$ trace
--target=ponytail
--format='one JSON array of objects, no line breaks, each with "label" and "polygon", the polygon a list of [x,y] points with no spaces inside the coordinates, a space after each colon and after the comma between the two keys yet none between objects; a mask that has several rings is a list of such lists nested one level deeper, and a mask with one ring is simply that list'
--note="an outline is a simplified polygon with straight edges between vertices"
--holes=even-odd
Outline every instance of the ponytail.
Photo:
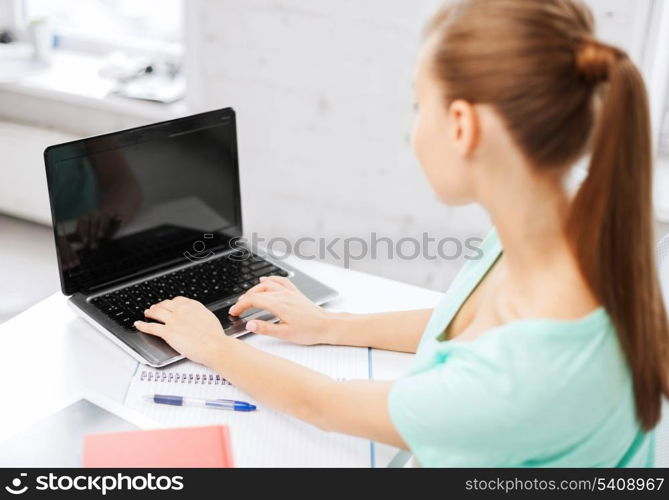
[{"label": "ponytail", "polygon": [[592,291],[607,311],[614,325],[632,377],[638,420],[645,431],[653,428],[659,421],[662,395],[669,395],[669,328],[658,282],[654,256],[652,189],[651,135],[647,97],[641,75],[624,52],[593,39],[594,21],[589,8],[581,0],[461,0],[448,3],[427,26],[426,36],[434,38],[433,73],[442,86],[445,101],[459,99],[493,106],[503,119],[512,137],[538,172],[563,172],[588,152],[592,153],[589,174],[574,199],[565,229],[583,275]]},{"label": "ponytail", "polygon": [[658,281],[654,255],[652,187],[652,149],[648,102],[643,80],[638,70],[625,53],[613,47],[588,39],[577,52],[576,62],[578,71],[588,85],[606,84],[592,143],[589,174],[575,197],[567,229],[582,271],[593,291],[609,313],[629,364],[633,381],[638,418],[643,428],[650,431],[660,419],[662,394],[669,395],[669,328]]}]

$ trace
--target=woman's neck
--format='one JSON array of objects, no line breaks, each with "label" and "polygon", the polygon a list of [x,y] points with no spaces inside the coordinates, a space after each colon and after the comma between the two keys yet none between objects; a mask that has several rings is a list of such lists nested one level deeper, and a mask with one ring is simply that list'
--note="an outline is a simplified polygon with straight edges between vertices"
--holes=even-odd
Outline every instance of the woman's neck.
[{"label": "woman's neck", "polygon": [[[511,297],[530,304],[530,309],[543,301],[559,300],[571,293],[581,297],[584,310],[590,310],[596,303],[588,291],[565,231],[570,201],[567,193],[558,179],[528,175],[505,179],[503,190],[497,189],[493,196],[483,202],[493,221],[504,249],[504,255],[501,264],[506,293]],[[575,311],[578,315],[584,311]]]},{"label": "woman's neck", "polygon": [[501,199],[497,199],[488,209],[505,251],[505,259],[510,271],[520,274],[539,269],[544,269],[547,263],[558,256],[563,256],[569,247],[565,231],[565,227],[569,206],[569,201],[565,193],[554,187],[534,183],[521,189],[509,189]]}]

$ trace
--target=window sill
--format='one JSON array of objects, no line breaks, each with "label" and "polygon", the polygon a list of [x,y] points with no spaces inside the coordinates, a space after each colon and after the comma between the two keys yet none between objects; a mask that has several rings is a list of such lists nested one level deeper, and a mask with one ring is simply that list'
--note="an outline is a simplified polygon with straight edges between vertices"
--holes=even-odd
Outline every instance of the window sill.
[{"label": "window sill", "polygon": [[55,50],[53,54],[51,63],[46,69],[29,73],[12,81],[0,83],[0,93],[15,94],[84,107],[102,111],[106,111],[148,121],[160,121],[188,114],[188,106],[184,100],[169,104],[156,103],[130,99],[109,94],[114,84],[98,75],[103,62],[101,58],[81,53],[62,50]]}]

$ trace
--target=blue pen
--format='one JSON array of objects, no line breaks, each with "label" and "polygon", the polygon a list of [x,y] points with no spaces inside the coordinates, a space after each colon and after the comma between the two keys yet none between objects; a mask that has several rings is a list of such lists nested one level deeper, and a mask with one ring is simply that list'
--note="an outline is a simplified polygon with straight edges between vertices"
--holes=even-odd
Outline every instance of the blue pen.
[{"label": "blue pen", "polygon": [[163,395],[156,394],[152,395],[145,395],[144,398],[157,404],[171,405],[176,406],[188,406],[201,407],[213,409],[248,412],[256,410],[256,406],[246,402],[224,399],[220,399],[210,400],[170,395]]}]

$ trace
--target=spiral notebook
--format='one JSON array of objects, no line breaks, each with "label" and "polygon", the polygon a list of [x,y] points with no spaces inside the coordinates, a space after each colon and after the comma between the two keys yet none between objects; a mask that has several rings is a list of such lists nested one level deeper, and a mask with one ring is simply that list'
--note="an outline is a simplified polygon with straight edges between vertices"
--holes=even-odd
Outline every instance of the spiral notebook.
[{"label": "spiral notebook", "polygon": [[[126,395],[125,404],[166,425],[175,427],[180,426],[229,425],[234,459],[237,467],[369,467],[373,461],[373,444],[366,440],[335,433],[329,433],[263,406],[212,370],[190,361],[186,361],[161,369],[153,369],[139,364]],[[368,379],[371,372],[368,349],[336,346],[296,346],[270,337],[251,335],[243,340],[258,348],[282,357],[339,380]],[[223,398],[247,401],[258,406],[258,411],[247,413],[215,410],[200,408],[159,405],[143,400],[143,394],[170,394],[208,399]]]}]

